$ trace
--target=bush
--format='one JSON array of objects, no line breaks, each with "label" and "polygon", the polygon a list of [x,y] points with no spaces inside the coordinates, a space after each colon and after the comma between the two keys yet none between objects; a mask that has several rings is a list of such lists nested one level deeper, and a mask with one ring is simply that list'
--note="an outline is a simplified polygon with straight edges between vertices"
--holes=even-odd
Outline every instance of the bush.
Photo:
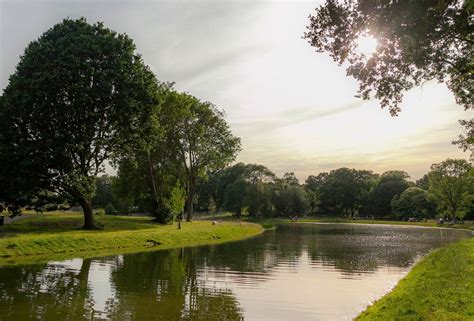
[{"label": "bush", "polygon": [[117,214],[117,211],[112,203],[108,203],[106,207],[105,208],[105,214],[109,215],[113,215]]},{"label": "bush", "polygon": [[57,204],[46,204],[44,208],[45,208],[45,211],[55,211],[59,209],[57,208],[59,208]]},{"label": "bush", "polygon": [[95,210],[94,214],[97,216],[104,216],[105,214],[105,213],[104,209],[99,209]]}]

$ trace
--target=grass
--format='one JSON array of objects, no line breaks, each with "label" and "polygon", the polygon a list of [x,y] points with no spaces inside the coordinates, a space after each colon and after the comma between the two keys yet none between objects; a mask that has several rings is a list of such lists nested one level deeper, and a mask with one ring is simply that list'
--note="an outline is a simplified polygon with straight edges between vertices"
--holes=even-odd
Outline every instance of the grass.
[{"label": "grass", "polygon": [[398,283],[394,290],[376,302],[359,315],[356,319],[360,321],[379,320],[474,320],[474,237],[446,246],[431,253],[414,266],[407,276]]},{"label": "grass", "polygon": [[97,218],[97,222],[104,226],[103,230],[84,231],[80,229],[82,225],[82,216],[75,214],[59,214],[46,214],[17,221],[0,228],[0,266],[42,262],[55,259],[63,259],[78,256],[86,257],[173,248],[177,247],[213,244],[243,239],[260,233],[264,229],[259,225],[250,223],[224,222],[214,225],[209,221],[183,222],[181,230],[177,229],[176,224],[170,225],[159,225],[144,217],[126,217],[106,216]]}]

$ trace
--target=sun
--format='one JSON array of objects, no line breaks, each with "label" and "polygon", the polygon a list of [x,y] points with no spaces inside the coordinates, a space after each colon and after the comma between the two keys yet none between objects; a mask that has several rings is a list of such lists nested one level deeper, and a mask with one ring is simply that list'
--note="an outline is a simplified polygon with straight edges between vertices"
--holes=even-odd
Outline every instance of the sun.
[{"label": "sun", "polygon": [[356,39],[357,51],[359,53],[364,55],[368,58],[369,58],[374,54],[376,50],[378,45],[378,41],[374,38],[369,36],[360,36],[360,37]]}]

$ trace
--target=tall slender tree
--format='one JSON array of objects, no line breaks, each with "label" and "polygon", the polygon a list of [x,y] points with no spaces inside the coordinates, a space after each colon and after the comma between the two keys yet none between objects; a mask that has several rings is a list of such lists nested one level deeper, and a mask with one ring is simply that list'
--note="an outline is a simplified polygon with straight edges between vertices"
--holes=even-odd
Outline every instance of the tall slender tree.
[{"label": "tall slender tree", "polygon": [[201,101],[195,97],[188,94],[173,92],[168,97],[168,101],[162,107],[162,122],[165,126],[165,138],[169,145],[174,148],[176,160],[183,170],[186,193],[186,218],[189,222],[192,219],[196,188],[198,180],[205,178],[208,172],[224,167],[234,160],[240,149],[240,139],[234,136],[224,118],[224,113],[211,103]]}]

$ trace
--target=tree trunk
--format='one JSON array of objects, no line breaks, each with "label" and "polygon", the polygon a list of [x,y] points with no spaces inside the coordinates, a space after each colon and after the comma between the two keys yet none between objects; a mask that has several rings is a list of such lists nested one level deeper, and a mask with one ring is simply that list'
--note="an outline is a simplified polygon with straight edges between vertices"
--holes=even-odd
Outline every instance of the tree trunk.
[{"label": "tree trunk", "polygon": [[189,177],[188,175],[186,202],[186,221],[190,222],[192,220],[193,212],[193,205],[195,189],[195,179],[191,174]]},{"label": "tree trunk", "polygon": [[91,201],[89,200],[85,200],[85,199],[80,201],[80,204],[83,210],[84,216],[84,224],[83,229],[88,230],[93,229],[94,227],[94,221],[92,208]]},{"label": "tree trunk", "polygon": [[189,192],[187,196],[186,203],[186,213],[187,211],[186,217],[186,219],[189,223],[192,219],[193,213],[193,197],[192,192]]}]

